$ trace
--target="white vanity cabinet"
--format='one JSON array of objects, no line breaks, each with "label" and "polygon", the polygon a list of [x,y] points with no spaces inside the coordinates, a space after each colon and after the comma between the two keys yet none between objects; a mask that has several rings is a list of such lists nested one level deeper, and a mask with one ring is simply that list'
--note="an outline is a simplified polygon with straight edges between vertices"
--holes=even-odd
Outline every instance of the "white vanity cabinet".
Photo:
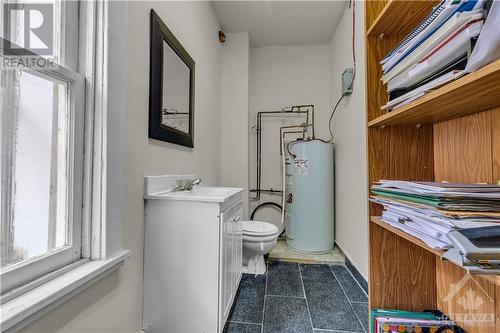
[{"label": "white vanity cabinet", "polygon": [[229,313],[241,278],[242,264],[242,224],[241,220],[242,208],[241,193],[243,189],[207,187],[199,186],[190,191],[163,193],[149,193],[146,185],[145,207],[144,284],[143,328],[148,332],[222,332]]}]

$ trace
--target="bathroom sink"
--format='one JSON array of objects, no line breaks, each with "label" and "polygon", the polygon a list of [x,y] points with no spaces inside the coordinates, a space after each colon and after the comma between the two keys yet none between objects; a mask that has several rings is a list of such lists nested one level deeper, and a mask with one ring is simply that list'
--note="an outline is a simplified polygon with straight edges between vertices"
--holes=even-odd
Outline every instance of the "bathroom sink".
[{"label": "bathroom sink", "polygon": [[150,194],[146,196],[146,199],[180,200],[185,201],[196,201],[219,202],[224,202],[233,196],[239,193],[244,189],[240,188],[222,187],[202,186],[195,186],[192,190],[172,192],[167,192]]}]

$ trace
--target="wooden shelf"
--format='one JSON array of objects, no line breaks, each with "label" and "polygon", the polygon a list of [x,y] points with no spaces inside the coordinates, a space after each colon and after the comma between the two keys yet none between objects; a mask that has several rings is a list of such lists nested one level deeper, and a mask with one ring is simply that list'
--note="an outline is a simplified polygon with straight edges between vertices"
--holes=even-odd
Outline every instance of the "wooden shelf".
[{"label": "wooden shelf", "polygon": [[[471,183],[497,183],[500,178],[500,80],[500,60],[439,88],[404,106],[385,114],[380,110],[387,100],[387,88],[380,79],[382,74],[380,63],[391,50],[428,15],[439,1],[433,0],[384,0],[380,1],[365,1],[366,108],[367,130],[367,170],[369,183],[385,179],[432,181],[447,181]],[[369,235],[369,308],[401,309],[415,311],[431,308],[438,309],[446,313],[466,331],[472,333],[483,333],[500,332],[500,276],[488,275],[469,275],[465,269],[448,261],[441,260],[444,251],[433,249],[417,238],[381,221],[382,206],[370,202]],[[462,302],[470,292],[483,296],[491,301],[464,308]],[[491,325],[468,320],[479,313],[491,315],[494,321]]]},{"label": "wooden shelf", "polygon": [[467,75],[440,88],[422,97],[407,105],[385,114],[369,122],[367,126],[372,127],[401,125],[424,124],[435,123],[461,117],[466,115],[500,107],[500,59],[475,72]]},{"label": "wooden shelf", "polygon": [[371,219],[372,222],[393,233],[409,241],[414,244],[418,245],[418,246],[423,248],[428,251],[433,253],[438,256],[440,256],[445,252],[443,251],[434,249],[428,246],[427,244],[413,236],[398,229],[382,221],[380,216],[372,216]]},{"label": "wooden shelf", "polygon": [[381,34],[388,35],[400,34],[402,35],[408,33],[431,12],[433,7],[441,1],[401,0],[390,0],[377,17],[367,32],[367,36],[380,36]]},{"label": "wooden shelf", "polygon": [[[382,221],[380,216],[371,216],[371,222],[393,233],[426,250],[440,257],[444,254],[444,251],[431,248],[427,244],[413,236],[402,231]],[[487,280],[492,282],[500,287],[500,276],[490,275],[478,275]]]}]

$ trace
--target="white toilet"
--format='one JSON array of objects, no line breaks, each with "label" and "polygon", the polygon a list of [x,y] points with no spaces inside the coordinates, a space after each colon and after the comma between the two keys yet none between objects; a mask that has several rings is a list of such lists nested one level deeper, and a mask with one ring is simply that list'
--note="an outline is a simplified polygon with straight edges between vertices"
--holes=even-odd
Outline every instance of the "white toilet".
[{"label": "white toilet", "polygon": [[264,255],[270,252],[276,244],[279,233],[279,228],[270,223],[258,221],[242,221],[243,235],[243,272],[253,274],[265,274],[266,270],[266,266],[264,258]]}]

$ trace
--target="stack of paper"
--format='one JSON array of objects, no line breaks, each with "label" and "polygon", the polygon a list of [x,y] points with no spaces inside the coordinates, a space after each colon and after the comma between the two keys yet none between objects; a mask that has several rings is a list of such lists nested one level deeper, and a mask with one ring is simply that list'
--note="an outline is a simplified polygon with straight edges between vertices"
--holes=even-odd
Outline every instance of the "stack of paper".
[{"label": "stack of paper", "polygon": [[436,249],[449,249],[453,245],[447,234],[454,230],[484,227],[489,226],[500,226],[500,186],[493,185],[426,182],[388,181],[383,180],[371,187],[371,195],[370,200],[385,206],[381,220],[423,241],[429,246]]},{"label": "stack of paper", "polygon": [[485,14],[484,8],[485,0],[443,0],[402,42],[381,61],[383,74],[382,79],[383,83],[387,85],[390,102],[382,108],[389,110],[400,107],[462,75],[466,66],[475,41],[482,31]]}]

